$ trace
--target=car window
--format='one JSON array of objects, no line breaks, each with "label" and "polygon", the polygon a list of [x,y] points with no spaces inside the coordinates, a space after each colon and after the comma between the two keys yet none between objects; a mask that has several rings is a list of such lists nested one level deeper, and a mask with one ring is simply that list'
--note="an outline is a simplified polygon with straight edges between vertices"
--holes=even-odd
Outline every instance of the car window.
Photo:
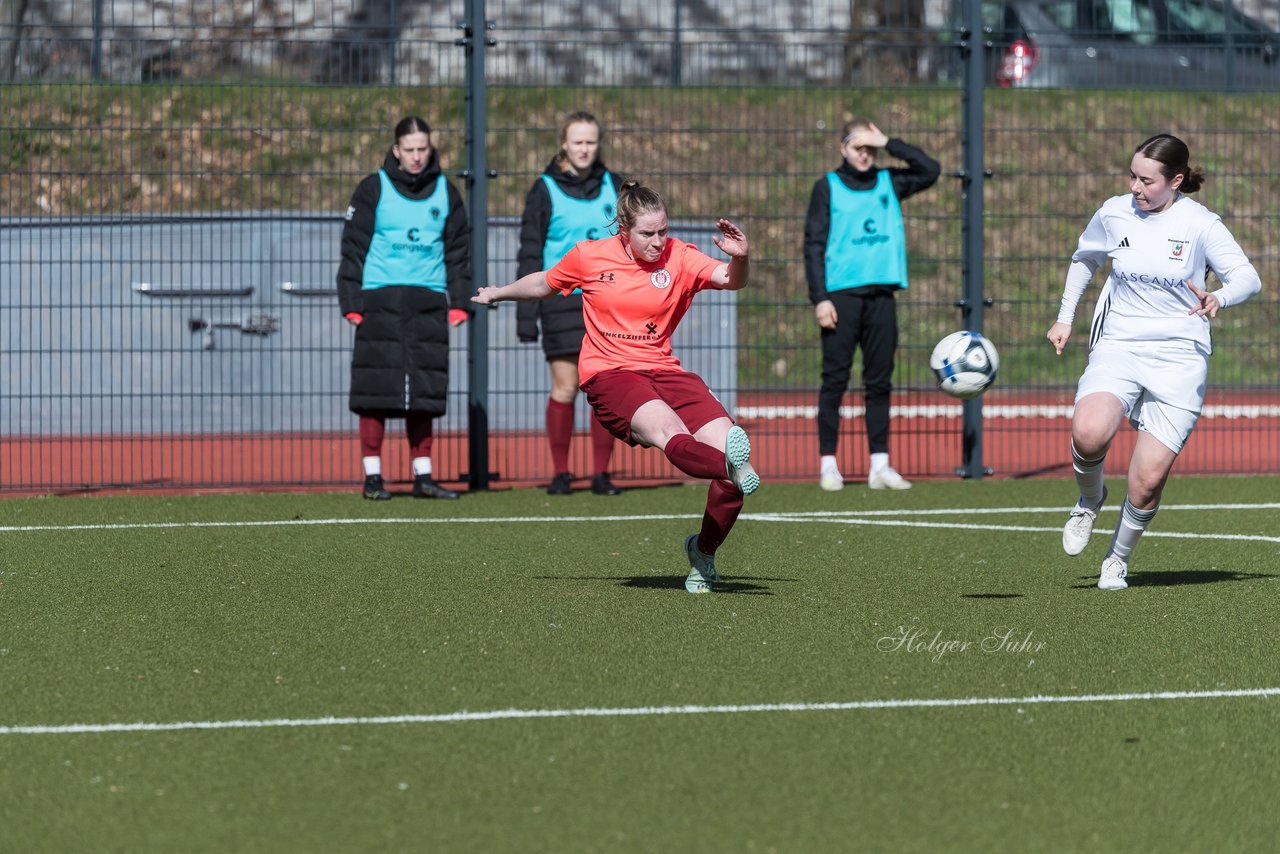
[{"label": "car window", "polygon": [[1194,32],[1225,32],[1225,16],[1220,8],[1212,8],[1200,3],[1188,2],[1184,0],[1166,0],[1172,24],[1177,28]]},{"label": "car window", "polygon": [[[991,32],[997,41],[1004,42],[1025,37],[1025,33],[1012,3],[989,0],[984,0],[980,6],[983,27]],[[963,2],[956,0],[953,4],[953,15],[958,22],[963,15]]]},{"label": "car window", "polygon": [[[1183,34],[1194,35],[1206,40],[1217,42],[1224,41],[1227,25],[1226,9],[1222,6],[1206,3],[1201,0],[1165,0],[1169,12],[1171,29]],[[1240,35],[1258,35],[1266,33],[1267,29],[1256,21],[1237,13],[1231,14],[1231,25],[1234,33]]]},{"label": "car window", "polygon": [[1160,33],[1159,16],[1156,8],[1150,0],[1102,0],[1100,7],[1096,9],[1100,31],[1107,32],[1114,37],[1142,45],[1149,45],[1157,42]]},{"label": "car window", "polygon": [[1057,0],[1057,2],[1048,2],[1040,5],[1041,11],[1060,28],[1069,31],[1074,31],[1082,27],[1083,23],[1078,20],[1078,7],[1077,0]]},{"label": "car window", "polygon": [[[983,26],[997,32],[1004,28],[1008,10],[1004,2],[983,2],[981,8]],[[963,3],[956,3],[955,8],[962,11]]]}]

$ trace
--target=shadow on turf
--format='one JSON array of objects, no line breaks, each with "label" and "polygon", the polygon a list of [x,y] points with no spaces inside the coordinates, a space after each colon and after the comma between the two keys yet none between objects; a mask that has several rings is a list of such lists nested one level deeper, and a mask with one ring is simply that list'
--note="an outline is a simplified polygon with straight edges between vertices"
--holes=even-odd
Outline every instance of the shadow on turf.
[{"label": "shadow on turf", "polygon": [[[554,580],[593,581],[604,581],[616,583],[624,587],[639,589],[674,590],[684,592],[685,576],[655,576],[646,575],[619,578],[615,576],[568,577],[564,576],[542,576],[543,579]],[[714,594],[731,593],[750,595],[774,595],[768,586],[747,581],[722,580],[714,584]],[[767,578],[759,581],[789,581],[793,579]]]},{"label": "shadow on turf", "polygon": [[[1126,579],[1130,587],[1192,585],[1253,580],[1278,577],[1276,573],[1256,573],[1216,570],[1179,570],[1171,571],[1133,572]],[[1092,589],[1096,587],[1097,575],[1080,577],[1089,579],[1090,583],[1073,585],[1077,589]]]}]

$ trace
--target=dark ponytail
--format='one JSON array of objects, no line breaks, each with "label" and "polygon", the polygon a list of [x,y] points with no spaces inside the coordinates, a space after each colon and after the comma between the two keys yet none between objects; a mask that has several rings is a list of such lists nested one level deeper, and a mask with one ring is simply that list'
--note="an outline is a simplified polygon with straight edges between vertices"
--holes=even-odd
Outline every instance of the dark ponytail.
[{"label": "dark ponytail", "polygon": [[423,133],[429,136],[431,131],[429,126],[425,120],[417,116],[408,116],[399,121],[394,128],[394,137],[397,142],[405,136],[415,133]]},{"label": "dark ponytail", "polygon": [[1137,146],[1134,152],[1161,164],[1161,173],[1167,181],[1172,181],[1176,175],[1182,175],[1183,179],[1178,191],[1184,194],[1192,194],[1201,189],[1205,178],[1203,168],[1190,168],[1189,163],[1189,148],[1180,138],[1163,132],[1148,138]]}]

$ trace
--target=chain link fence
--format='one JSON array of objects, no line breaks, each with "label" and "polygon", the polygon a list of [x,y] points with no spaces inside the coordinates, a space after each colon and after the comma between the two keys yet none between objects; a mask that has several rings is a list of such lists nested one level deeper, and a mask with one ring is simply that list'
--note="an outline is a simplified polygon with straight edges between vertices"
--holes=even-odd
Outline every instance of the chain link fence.
[{"label": "chain link fence", "polygon": [[[978,44],[989,64],[981,133],[989,171],[984,198],[985,331],[1002,352],[1000,381],[984,398],[985,460],[997,477],[1069,473],[1068,410],[1085,355],[1080,345],[1056,359],[1045,341],[1075,239],[1104,198],[1125,192],[1129,151],[1158,130],[1182,135],[1209,177],[1198,199],[1221,214],[1260,271],[1265,293],[1216,321],[1208,408],[1178,470],[1242,474],[1279,466],[1280,177],[1274,172],[1280,65],[1273,61],[1277,5],[1162,0],[1049,4],[1059,17],[1034,19],[1023,2],[982,3],[986,31],[975,43],[948,2],[623,2],[618,4],[490,2],[486,79],[488,210],[472,224],[486,229],[489,260],[476,283],[510,281],[523,196],[556,151],[559,122],[574,110],[590,110],[603,122],[603,159],[616,173],[638,176],[668,197],[676,233],[709,249],[708,228],[721,215],[742,223],[752,242],[752,285],[733,299],[698,301],[676,346],[754,435],[767,478],[816,480],[819,337],[805,288],[800,244],[812,183],[840,163],[838,128],[861,115],[941,161],[943,178],[904,204],[912,285],[898,300],[901,341],[895,377],[892,448],[895,466],[909,477],[952,477],[960,459],[960,406],[936,391],[926,360],[934,342],[961,325],[964,109],[960,42]],[[466,84],[462,2],[261,0],[243,3],[0,0],[0,284],[0,492],[65,491],[114,487],[291,487],[354,484],[360,476],[355,417],[346,408],[351,332],[339,316],[334,285],[342,213],[357,182],[381,163],[397,119],[415,113],[428,119],[447,175],[464,189]],[[552,472],[541,424],[548,385],[541,348],[517,342],[509,304],[488,315],[490,464],[499,485],[546,482]],[[467,337],[454,331],[450,412],[439,424],[434,467],[443,481],[468,480]],[[855,369],[839,455],[847,478],[867,473],[859,377]],[[659,454],[619,450],[612,470],[622,483],[677,477]],[[1219,12],[1220,29],[1189,43],[1173,10]],[[393,481],[410,478],[403,442],[389,436],[384,467]],[[580,400],[573,471],[589,473],[586,409]]]}]

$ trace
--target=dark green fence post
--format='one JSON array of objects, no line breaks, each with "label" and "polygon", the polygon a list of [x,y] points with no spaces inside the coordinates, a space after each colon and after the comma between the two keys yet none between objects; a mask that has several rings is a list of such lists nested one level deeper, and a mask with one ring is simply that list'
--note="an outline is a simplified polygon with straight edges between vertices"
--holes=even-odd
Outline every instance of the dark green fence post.
[{"label": "dark green fence post", "polygon": [[[956,304],[961,308],[963,328],[979,333],[983,332],[983,311],[986,304],[983,279],[983,234],[985,170],[983,141],[984,127],[983,113],[986,59],[990,44],[982,23],[981,0],[966,0],[960,45],[965,57],[964,86],[963,171],[961,176],[964,196],[963,216],[963,298]],[[961,477],[979,479],[990,472],[983,464],[983,430],[981,397],[964,401],[962,424],[962,463],[957,472]]]},{"label": "dark green fence post", "polygon": [[[466,18],[461,24],[465,36],[457,42],[466,50],[465,95],[465,125],[467,168],[462,174],[466,182],[469,218],[471,225],[471,264],[474,288],[487,285],[487,231],[488,208],[487,181],[496,175],[487,164],[487,97],[485,59],[486,48],[497,43],[487,34],[495,25],[485,19],[485,0],[466,0]],[[482,310],[475,313],[468,330],[468,366],[469,370],[468,437],[469,486],[473,490],[486,490],[489,484],[488,347],[488,311]]]}]

